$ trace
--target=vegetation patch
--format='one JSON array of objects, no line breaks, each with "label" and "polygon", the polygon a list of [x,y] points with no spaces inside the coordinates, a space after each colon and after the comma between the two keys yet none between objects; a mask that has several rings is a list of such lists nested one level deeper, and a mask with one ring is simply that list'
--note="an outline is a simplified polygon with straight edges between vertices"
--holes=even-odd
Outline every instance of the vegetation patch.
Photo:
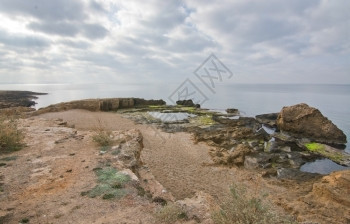
[{"label": "vegetation patch", "polygon": [[120,198],[126,195],[127,193],[126,189],[124,188],[126,183],[130,181],[130,177],[127,175],[118,172],[115,168],[110,167],[106,167],[104,168],[94,169],[95,173],[96,174],[98,179],[98,183],[94,188],[89,191],[85,192],[82,192],[81,195],[83,196],[87,195],[89,197],[93,198],[97,197],[102,196],[102,199],[107,199]]},{"label": "vegetation patch", "polygon": [[170,203],[162,207],[157,211],[155,215],[157,219],[161,222],[166,223],[174,223],[179,220],[185,220],[187,219],[187,215],[186,213],[180,206],[173,203]]},{"label": "vegetation patch", "polygon": [[25,146],[24,141],[23,143],[24,137],[24,133],[20,130],[18,129],[17,120],[14,118],[8,118],[1,116],[0,119],[0,152],[11,152],[19,150]]},{"label": "vegetation patch", "polygon": [[17,159],[17,156],[8,156],[10,157],[5,157],[0,159],[0,161],[13,161]]},{"label": "vegetation patch", "polygon": [[102,147],[109,147],[114,143],[113,138],[112,132],[103,130],[98,130],[98,131],[92,138],[94,142],[98,145]]},{"label": "vegetation patch", "polygon": [[264,200],[264,197],[248,197],[245,187],[240,187],[234,184],[230,189],[230,196],[221,204],[219,209],[212,214],[212,218],[215,224],[248,224],[252,223],[257,224],[287,223],[297,223],[289,217],[278,214],[272,210],[270,205]]},{"label": "vegetation patch", "polygon": [[344,155],[342,153],[333,151],[327,151],[325,145],[318,143],[308,143],[304,146],[310,151],[319,154],[335,162],[339,162],[345,159]]},{"label": "vegetation patch", "polygon": [[200,124],[203,125],[214,125],[216,123],[213,119],[211,115],[205,115],[203,116],[199,116],[198,119]]}]

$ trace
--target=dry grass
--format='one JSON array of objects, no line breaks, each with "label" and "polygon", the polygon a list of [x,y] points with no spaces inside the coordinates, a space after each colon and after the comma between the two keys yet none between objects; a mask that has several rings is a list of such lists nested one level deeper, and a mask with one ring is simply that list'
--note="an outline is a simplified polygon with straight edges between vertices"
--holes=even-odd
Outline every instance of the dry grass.
[{"label": "dry grass", "polygon": [[24,137],[24,133],[20,130],[19,131],[17,121],[14,117],[10,117],[0,116],[0,152],[10,152],[20,150],[24,145],[23,141]]},{"label": "dry grass", "polygon": [[96,134],[92,137],[94,142],[96,142],[99,146],[104,147],[108,147],[112,145],[113,143],[113,137],[111,132],[109,131],[102,130],[98,130]]},{"label": "dry grass", "polygon": [[155,215],[157,219],[161,222],[166,223],[174,223],[179,220],[188,218],[187,217],[186,212],[178,205],[173,203],[169,203],[158,210]]},{"label": "dry grass", "polygon": [[263,197],[250,197],[248,196],[244,187],[240,187],[234,184],[230,189],[230,197],[225,200],[220,206],[220,209],[212,214],[212,218],[215,224],[269,224],[296,223],[289,217],[279,214],[273,210],[269,204],[265,201]]},{"label": "dry grass", "polygon": [[99,118],[98,121],[98,126],[96,129],[96,134],[92,136],[93,141],[99,146],[102,147],[109,147],[113,145],[114,141],[113,142],[113,137],[112,132],[105,129],[103,124],[102,123],[102,122]]}]

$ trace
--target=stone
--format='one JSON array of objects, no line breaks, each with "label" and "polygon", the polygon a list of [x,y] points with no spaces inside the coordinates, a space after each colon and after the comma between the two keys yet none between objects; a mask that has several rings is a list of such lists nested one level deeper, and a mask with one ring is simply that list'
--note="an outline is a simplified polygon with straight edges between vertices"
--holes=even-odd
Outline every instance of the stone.
[{"label": "stone", "polygon": [[215,203],[215,199],[210,195],[204,192],[200,191],[201,192],[196,192],[195,196],[191,198],[186,198],[182,200],[176,202],[186,213],[187,217],[191,220],[196,220],[197,223],[214,223],[211,219],[211,214],[214,209],[218,209],[218,205]]},{"label": "stone", "polygon": [[226,112],[229,114],[234,114],[238,115],[239,114],[239,110],[234,108],[229,108],[225,110],[227,111]]},{"label": "stone", "polygon": [[176,101],[177,106],[178,105],[192,107],[200,108],[200,105],[198,104],[196,104],[190,99],[186,100],[180,100]]},{"label": "stone", "polygon": [[318,109],[311,107],[306,104],[302,103],[293,106],[283,107],[277,118],[277,124],[278,128],[282,131],[287,132],[295,137],[300,138],[307,138],[313,141],[330,144],[343,144],[347,143],[346,135],[335,125],[329,120],[325,117],[322,114]]},{"label": "stone", "polygon": [[264,147],[264,151],[267,152],[272,153],[277,152],[281,151],[280,150],[278,146],[278,143],[273,139],[269,140],[271,141],[265,142]]},{"label": "stone", "polygon": [[255,117],[258,122],[262,124],[264,124],[269,127],[273,127],[273,128],[277,127],[276,122],[277,118],[279,114],[280,113],[267,113],[269,114],[264,114],[258,115]]}]

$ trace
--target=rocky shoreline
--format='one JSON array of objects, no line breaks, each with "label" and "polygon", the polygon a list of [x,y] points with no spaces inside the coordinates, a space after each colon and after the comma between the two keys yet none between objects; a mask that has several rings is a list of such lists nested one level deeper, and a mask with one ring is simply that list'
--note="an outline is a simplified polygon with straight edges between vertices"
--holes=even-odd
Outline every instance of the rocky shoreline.
[{"label": "rocky shoreline", "polygon": [[[349,210],[349,198],[341,199],[341,194],[348,194],[350,179],[349,170],[337,172],[327,175],[305,172],[299,170],[304,164],[321,159],[328,159],[348,170],[350,166],[350,156],[342,149],[347,140],[345,134],[323,115],[320,111],[305,104],[300,104],[282,108],[280,112],[271,114],[264,114],[253,117],[245,117],[240,115],[239,110],[230,107],[225,114],[205,109],[189,100],[179,101],[177,105],[166,105],[163,100],[147,100],[136,98],[110,98],[108,99],[93,99],[68,102],[53,105],[36,111],[24,109],[11,101],[10,105],[16,113],[22,110],[32,124],[43,122],[36,116],[51,113],[81,109],[96,112],[100,111],[115,113],[140,125],[146,125],[164,142],[169,139],[164,133],[190,133],[193,141],[198,144],[204,143],[210,147],[209,154],[212,161],[202,165],[206,167],[229,169],[245,170],[250,173],[262,178],[261,183],[285,186],[290,192],[284,196],[274,196],[273,201],[289,213],[294,215],[303,221],[316,221],[322,223],[350,222]],[[172,194],[166,190],[148,168],[143,165],[140,156],[143,146],[141,133],[135,129],[129,132],[115,132],[112,136],[125,136],[121,144],[113,146],[119,154],[102,153],[103,160],[113,163],[118,170],[128,169],[128,172],[138,184],[130,186],[133,192],[141,187],[150,193],[153,201],[176,201]],[[181,205],[193,219],[205,223],[211,223],[209,211],[213,208],[211,196],[203,192],[197,192],[195,197],[191,199],[179,200],[176,203]],[[0,109],[0,113],[10,113],[12,108]],[[59,121],[55,126],[68,126],[67,122]],[[344,217],[337,217],[340,213],[344,213]],[[75,133],[71,139],[78,139]],[[68,136],[63,142],[70,141]],[[70,131],[62,128],[63,132]],[[336,209],[333,213],[328,211]]]},{"label": "rocky shoreline", "polygon": [[31,107],[36,105],[34,104],[36,104],[34,100],[38,98],[37,96],[42,95],[47,95],[47,93],[42,93],[27,91],[0,91],[0,109],[18,107]]}]

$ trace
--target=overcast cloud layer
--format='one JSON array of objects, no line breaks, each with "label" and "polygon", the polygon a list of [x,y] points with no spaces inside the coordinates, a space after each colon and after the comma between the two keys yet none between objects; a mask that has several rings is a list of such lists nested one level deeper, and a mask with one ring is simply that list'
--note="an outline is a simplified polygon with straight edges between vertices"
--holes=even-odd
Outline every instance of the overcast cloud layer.
[{"label": "overcast cloud layer", "polygon": [[193,75],[193,71],[213,52],[234,74],[231,83],[350,83],[350,0],[295,0],[291,1],[269,0],[236,0],[206,1],[202,0],[172,1],[153,0],[149,1],[85,0],[58,0],[54,1],[42,0],[0,0],[0,83],[155,83],[180,82]]}]

